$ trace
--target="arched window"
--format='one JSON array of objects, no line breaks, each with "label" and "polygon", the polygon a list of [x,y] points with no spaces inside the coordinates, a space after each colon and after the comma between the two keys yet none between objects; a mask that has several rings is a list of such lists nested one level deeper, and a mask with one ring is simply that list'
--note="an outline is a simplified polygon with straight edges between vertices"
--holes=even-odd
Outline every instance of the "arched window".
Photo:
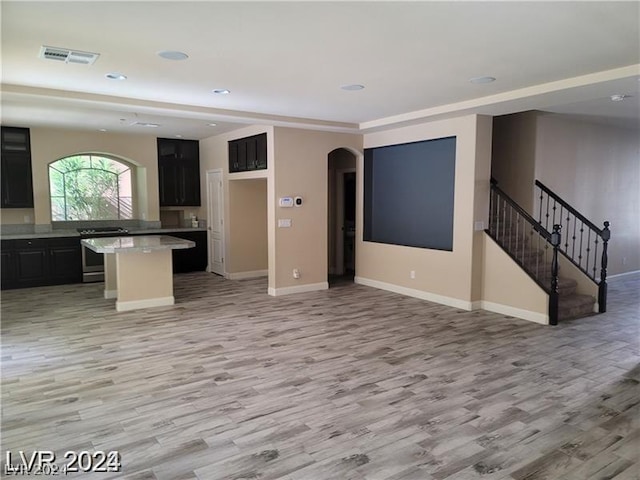
[{"label": "arched window", "polygon": [[131,168],[127,165],[116,160],[102,155],[84,154],[67,157],[53,162],[49,166],[49,175],[52,221],[131,219],[133,215],[132,194],[132,183]]}]

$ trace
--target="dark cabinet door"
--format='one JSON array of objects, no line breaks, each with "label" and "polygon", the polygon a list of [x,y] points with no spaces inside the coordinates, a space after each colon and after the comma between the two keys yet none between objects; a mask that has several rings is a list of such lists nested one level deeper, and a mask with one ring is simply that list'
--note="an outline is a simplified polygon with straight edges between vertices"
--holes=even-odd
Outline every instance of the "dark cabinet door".
[{"label": "dark cabinet door", "polygon": [[199,142],[191,140],[159,139],[157,140],[158,148],[158,173],[160,206],[201,206],[200,189],[199,152]]},{"label": "dark cabinet door", "polygon": [[1,161],[2,191],[2,195],[1,208],[30,208],[34,207],[33,196],[31,159],[29,154],[17,153],[3,153]]},{"label": "dark cabinet door", "polygon": [[256,136],[256,169],[267,169],[267,137],[266,133]]},{"label": "dark cabinet door", "polygon": [[0,258],[1,263],[0,265],[1,281],[0,288],[5,289],[14,288],[16,283],[16,279],[14,261],[14,251],[13,242],[9,240],[10,241],[2,241],[0,248]]},{"label": "dark cabinet door", "polygon": [[236,172],[240,172],[267,168],[267,135],[266,133],[231,141],[229,143],[229,170],[231,173]]},{"label": "dark cabinet door", "polygon": [[179,193],[180,204],[186,206],[201,206],[200,189],[199,162],[197,159],[184,159],[178,168],[178,174],[180,183],[178,187]]},{"label": "dark cabinet door", "polygon": [[30,154],[30,131],[28,128],[8,127],[0,127],[0,144],[2,153],[15,153]]},{"label": "dark cabinet door", "polygon": [[159,194],[160,206],[173,206],[178,205],[178,173],[175,159],[166,157],[161,157],[158,164],[159,186]]},{"label": "dark cabinet door", "polygon": [[25,287],[46,285],[48,280],[47,243],[46,239],[36,239],[32,240],[15,240],[14,263],[16,278],[16,286],[21,287]]},{"label": "dark cabinet door", "polygon": [[58,239],[50,239],[49,244],[49,284],[61,284],[78,283],[82,282],[82,261],[81,246],[79,238],[62,238]]},{"label": "dark cabinet door", "polygon": [[239,170],[238,155],[238,142],[234,141],[229,141],[229,171],[230,173],[241,171]]},{"label": "dark cabinet door", "polygon": [[208,259],[207,240],[207,232],[203,231],[195,232],[178,232],[168,233],[168,235],[193,241],[197,244],[194,248],[186,249],[177,249],[173,250],[173,269],[174,273],[183,273],[197,271],[205,271],[207,266]]}]

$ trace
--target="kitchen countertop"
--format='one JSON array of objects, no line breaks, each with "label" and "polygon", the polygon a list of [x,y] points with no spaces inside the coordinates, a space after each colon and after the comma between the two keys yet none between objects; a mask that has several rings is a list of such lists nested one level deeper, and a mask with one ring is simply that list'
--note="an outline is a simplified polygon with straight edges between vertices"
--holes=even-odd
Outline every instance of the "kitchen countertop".
[{"label": "kitchen countertop", "polygon": [[[27,239],[48,238],[71,237],[80,237],[79,233],[74,229],[64,229],[59,230],[54,230],[50,232],[30,233],[8,234],[0,233],[0,240],[10,240]],[[206,232],[207,228],[156,228],[150,229],[134,228],[128,229],[130,234],[134,235],[163,234],[174,232],[195,232],[202,231]]]},{"label": "kitchen countertop", "polygon": [[81,243],[97,253],[109,254],[136,253],[147,253],[160,250],[186,249],[195,247],[195,242],[166,235],[144,235],[140,236],[132,236],[82,239]]}]

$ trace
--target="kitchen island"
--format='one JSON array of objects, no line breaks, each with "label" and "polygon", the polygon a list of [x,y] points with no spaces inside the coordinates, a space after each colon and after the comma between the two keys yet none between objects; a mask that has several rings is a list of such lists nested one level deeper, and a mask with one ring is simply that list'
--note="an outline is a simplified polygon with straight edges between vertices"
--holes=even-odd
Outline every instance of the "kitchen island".
[{"label": "kitchen island", "polygon": [[105,298],[116,298],[116,311],[122,311],[159,306],[173,305],[175,301],[173,294],[172,250],[194,248],[195,242],[166,235],[144,235],[100,238],[81,239],[82,244],[93,251],[105,255]]}]

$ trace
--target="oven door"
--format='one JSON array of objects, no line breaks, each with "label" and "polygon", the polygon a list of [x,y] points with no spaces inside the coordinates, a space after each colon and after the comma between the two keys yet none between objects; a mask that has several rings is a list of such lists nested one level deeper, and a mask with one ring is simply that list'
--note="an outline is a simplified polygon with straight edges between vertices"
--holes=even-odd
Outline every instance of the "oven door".
[{"label": "oven door", "polygon": [[82,246],[82,253],[83,281],[86,283],[91,282],[99,282],[104,281],[104,254],[97,253],[85,246]]}]

